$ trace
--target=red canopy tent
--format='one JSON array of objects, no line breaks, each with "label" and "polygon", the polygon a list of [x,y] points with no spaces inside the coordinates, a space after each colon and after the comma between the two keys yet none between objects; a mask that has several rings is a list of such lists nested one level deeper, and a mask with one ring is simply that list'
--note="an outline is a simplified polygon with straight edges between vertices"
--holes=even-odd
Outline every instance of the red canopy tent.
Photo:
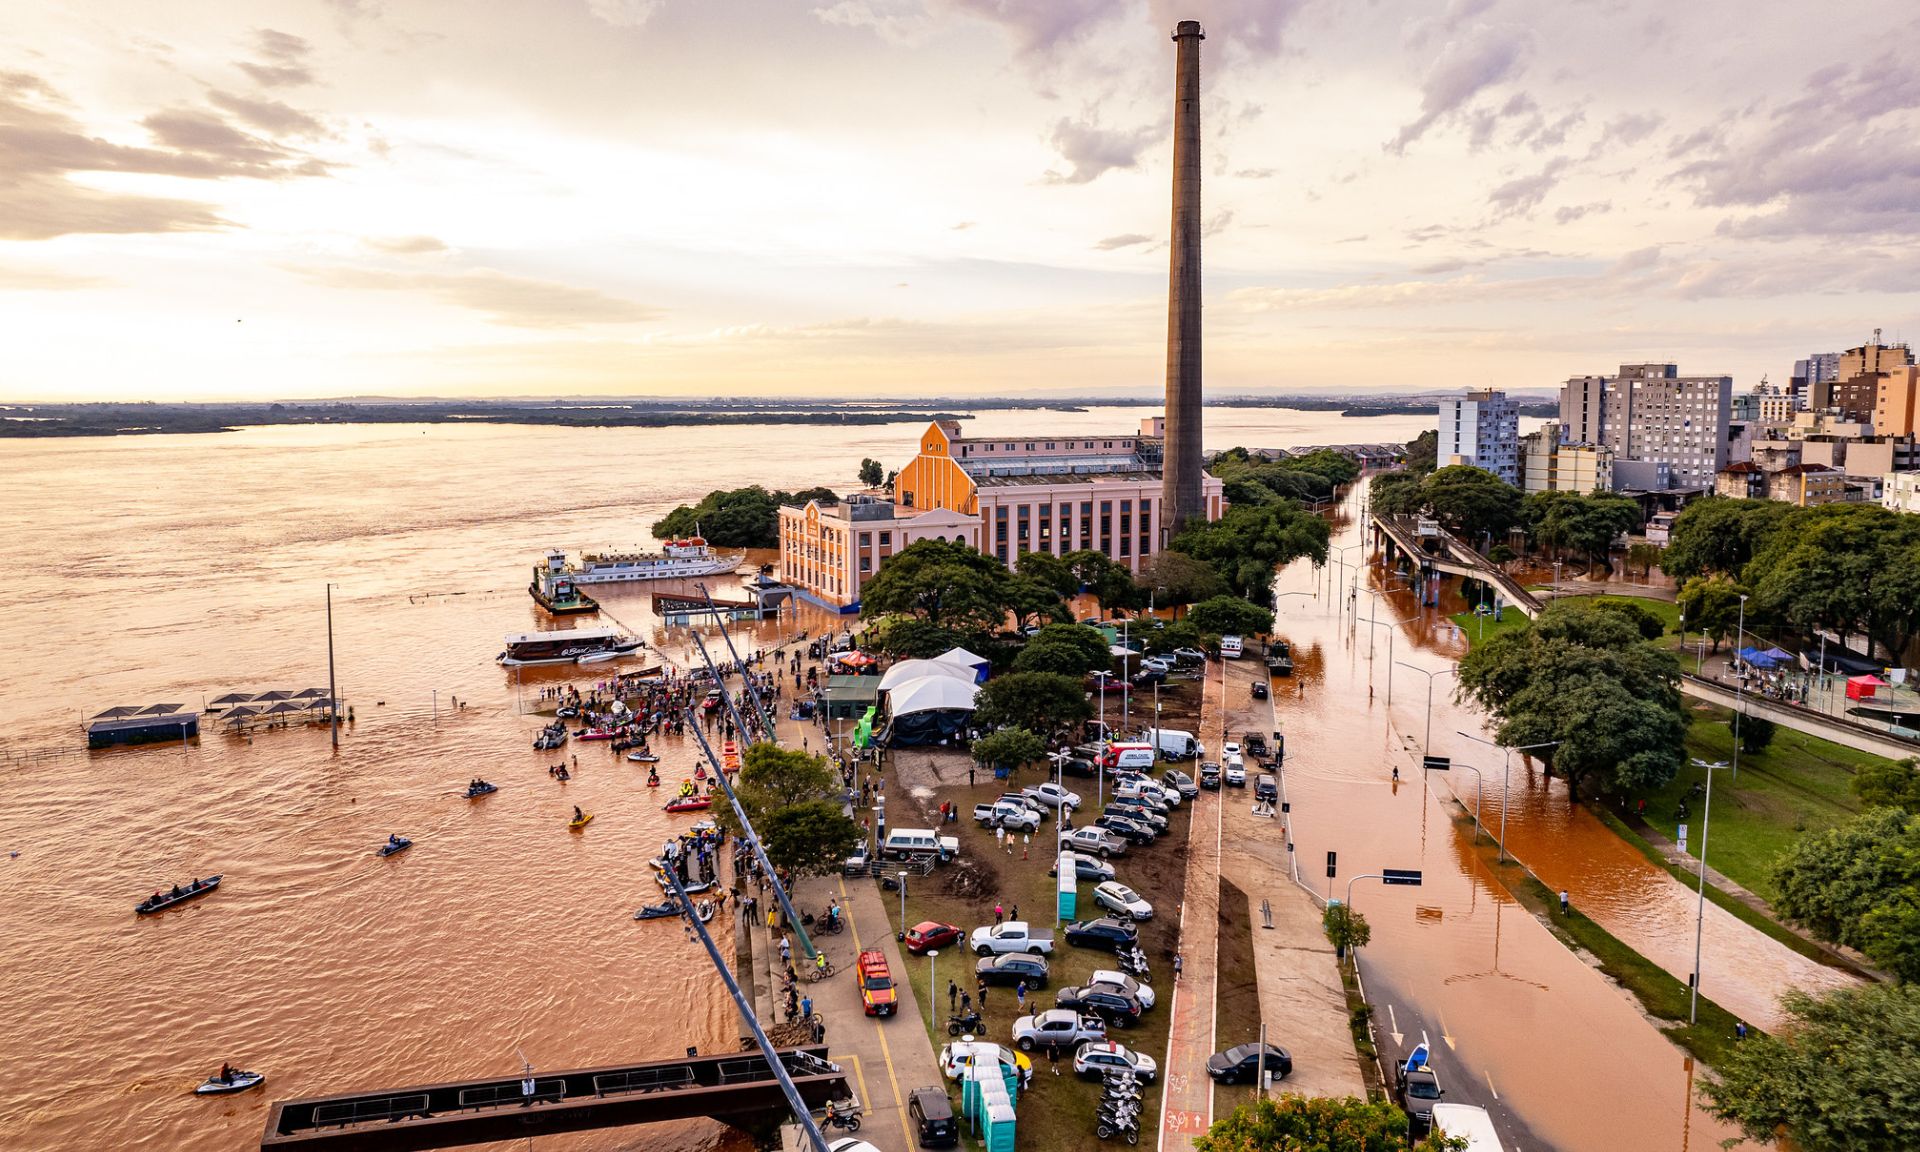
[{"label": "red canopy tent", "polygon": [[1886,682],[1870,674],[1848,677],[1846,691],[1848,699],[1862,700],[1874,698],[1878,688],[1887,686]]}]

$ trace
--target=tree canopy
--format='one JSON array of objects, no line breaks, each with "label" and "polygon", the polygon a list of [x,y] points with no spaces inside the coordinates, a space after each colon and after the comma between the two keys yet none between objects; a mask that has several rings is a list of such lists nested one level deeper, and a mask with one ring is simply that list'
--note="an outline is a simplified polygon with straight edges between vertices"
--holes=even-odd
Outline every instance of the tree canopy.
[{"label": "tree canopy", "polygon": [[1046,756],[1047,746],[1040,736],[1026,729],[1018,727],[1005,727],[973,741],[971,752],[973,759],[985,765],[1017,768],[1038,760]]},{"label": "tree canopy", "polygon": [[1019,727],[1050,741],[1089,718],[1092,710],[1080,678],[1055,672],[1017,671],[992,678],[981,690],[976,700],[975,721],[984,728]]},{"label": "tree canopy", "polygon": [[1208,1131],[1194,1140],[1195,1152],[1377,1152],[1410,1148],[1410,1152],[1444,1152],[1465,1147],[1465,1140],[1431,1133],[1417,1142],[1410,1142],[1408,1114],[1389,1102],[1370,1102],[1358,1098],[1308,1097],[1289,1094],[1277,1097],[1263,1097],[1239,1106],[1230,1114],[1215,1121]]},{"label": "tree canopy", "polygon": [[1231,589],[1213,565],[1177,551],[1167,550],[1154,555],[1144,566],[1138,578],[1140,589],[1153,593],[1151,602],[1158,606],[1187,605],[1229,593]]},{"label": "tree canopy", "polygon": [[1216,637],[1228,635],[1261,635],[1271,633],[1274,625],[1274,615],[1271,610],[1233,596],[1219,596],[1195,605],[1189,610],[1185,619],[1203,634]]},{"label": "tree canopy", "polygon": [[1742,580],[1755,591],[1748,611],[1808,633],[1817,628],[1831,629],[1844,641],[1850,634],[1863,633],[1892,653],[1902,652],[1920,629],[1920,518],[1875,505],[1838,504],[1794,509],[1781,516],[1742,573]]},{"label": "tree canopy", "polygon": [[1072,569],[1062,557],[1043,551],[1028,551],[1020,554],[1016,563],[1016,570],[1020,576],[1031,579],[1048,588],[1057,596],[1063,598],[1073,596],[1079,589],[1079,579]]},{"label": "tree canopy", "polygon": [[[1078,587],[1084,588],[1098,600],[1103,610],[1133,607],[1137,591],[1130,569],[1097,549],[1082,549],[1066,553],[1061,559],[1076,579]],[[1144,603],[1144,595],[1138,601]]]},{"label": "tree canopy", "polygon": [[1477,544],[1489,535],[1497,541],[1512,527],[1521,523],[1522,492],[1488,471],[1465,465],[1450,465],[1423,476],[1409,470],[1382,473],[1373,479],[1368,496],[1373,510],[1383,514],[1399,516],[1430,515],[1464,540]]},{"label": "tree canopy", "polygon": [[1416,475],[1423,475],[1434,470],[1437,464],[1438,429],[1428,429],[1406,443],[1407,454],[1406,469]]},{"label": "tree canopy", "polygon": [[957,647],[965,647],[970,640],[969,635],[908,615],[886,615],[875,620],[862,635],[862,643],[899,658],[933,658]]},{"label": "tree canopy", "polygon": [[1229,502],[1237,506],[1273,504],[1284,500],[1315,501],[1330,498],[1337,486],[1351,482],[1359,473],[1358,464],[1349,457],[1327,450],[1270,461],[1256,457],[1240,446],[1215,455],[1206,466],[1209,473],[1222,481]]},{"label": "tree canopy", "polygon": [[1213,566],[1236,594],[1269,602],[1276,567],[1304,556],[1322,564],[1327,556],[1329,526],[1325,520],[1288,501],[1270,505],[1230,507],[1220,520],[1190,524],[1173,543],[1173,549]]},{"label": "tree canopy", "polygon": [[814,800],[777,809],[765,819],[756,821],[756,829],[770,862],[797,875],[823,875],[838,871],[843,861],[865,837],[861,827],[844,814],[838,804],[822,800]]},{"label": "tree canopy", "polygon": [[1874,808],[1834,828],[1802,835],[1787,852],[1774,872],[1778,896],[1773,905],[1781,915],[1797,921],[1818,937],[1855,948],[1905,982],[1920,977],[1920,818],[1896,808]]},{"label": "tree canopy", "polygon": [[860,464],[858,472],[858,478],[861,484],[869,488],[876,488],[882,485],[885,478],[885,471],[880,462],[871,458],[863,458]]},{"label": "tree canopy", "polygon": [[1920,1095],[1913,1092],[1908,1078],[1920,1043],[1920,989],[1871,984],[1814,997],[1790,988],[1781,999],[1788,1021],[1776,1034],[1753,1037],[1733,1048],[1701,1090],[1712,1112],[1721,1119],[1737,1124],[1749,1139],[1766,1144],[1783,1135],[1802,1148],[1824,1152],[1877,1152],[1920,1147]]},{"label": "tree canopy", "polygon": [[1722,642],[1736,635],[1740,620],[1741,597],[1749,594],[1747,589],[1723,576],[1694,576],[1687,580],[1677,596],[1677,605],[1687,627],[1711,637],[1716,653]]},{"label": "tree canopy", "polygon": [[1535,545],[1550,550],[1554,555],[1572,554],[1592,566],[1604,566],[1611,572],[1610,552],[1614,541],[1635,529],[1641,522],[1640,504],[1629,497],[1603,492],[1589,494],[1547,491],[1527,494],[1521,501],[1521,517]]},{"label": "tree canopy", "polygon": [[797,492],[773,491],[755,485],[733,490],[717,490],[709,493],[696,505],[680,505],[652,525],[651,531],[654,538],[665,539],[700,534],[712,544],[720,547],[771,548],[778,546],[778,509],[783,504],[804,504],[813,499],[826,504],[838,503],[838,497],[828,488],[811,488]]},{"label": "tree canopy", "polygon": [[1857,771],[1852,782],[1852,790],[1866,805],[1898,808],[1910,813],[1920,813],[1920,764],[1914,757],[1899,761],[1883,761],[1864,766]]},{"label": "tree canopy", "polygon": [[1647,791],[1667,783],[1683,764],[1685,723],[1678,691],[1679,665],[1673,654],[1646,644],[1634,623],[1618,613],[1565,601],[1551,605],[1527,627],[1498,635],[1469,651],[1460,664],[1458,695],[1476,701],[1498,720],[1497,742],[1511,748],[1559,741],[1541,754],[1550,773],[1564,777],[1576,798],[1587,780],[1610,792]]},{"label": "tree canopy", "polygon": [[[792,805],[825,799],[840,783],[824,757],[762,741],[748,745],[743,757],[741,770],[734,783],[734,790],[756,829],[776,811]],[[721,805],[713,810],[721,824],[734,834],[741,831],[730,805]]]},{"label": "tree canopy", "polygon": [[1683,585],[1694,577],[1717,575],[1735,580],[1792,506],[1776,501],[1715,498],[1696,500],[1686,505],[1672,523],[1669,542],[1661,561],[1662,570]]},{"label": "tree canopy", "polygon": [[1107,640],[1101,632],[1089,625],[1056,623],[1047,625],[1025,643],[1013,661],[1012,667],[1015,672],[1044,671],[1079,677],[1095,670],[1111,668],[1113,660]]},{"label": "tree canopy", "polygon": [[1010,610],[1013,576],[994,558],[957,541],[919,540],[889,558],[862,589],[861,613],[863,617],[897,614],[913,616],[932,626],[963,632],[990,632],[999,628]]}]

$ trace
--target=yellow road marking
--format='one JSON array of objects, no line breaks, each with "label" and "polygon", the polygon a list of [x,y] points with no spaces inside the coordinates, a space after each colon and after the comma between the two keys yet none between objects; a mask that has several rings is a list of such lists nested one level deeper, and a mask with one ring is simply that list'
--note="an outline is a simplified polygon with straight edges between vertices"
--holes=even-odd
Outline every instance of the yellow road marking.
[{"label": "yellow road marking", "polygon": [[[872,1023],[881,1046],[884,1060],[906,1147],[911,1148],[915,1146],[915,1141],[911,1130],[885,1032],[879,1017],[874,1017]],[[856,923],[849,914],[846,919],[856,950],[856,958],[862,947]],[[836,883],[843,901],[851,902],[844,885],[844,876],[836,877]],[[930,986],[930,997],[933,991]]]}]

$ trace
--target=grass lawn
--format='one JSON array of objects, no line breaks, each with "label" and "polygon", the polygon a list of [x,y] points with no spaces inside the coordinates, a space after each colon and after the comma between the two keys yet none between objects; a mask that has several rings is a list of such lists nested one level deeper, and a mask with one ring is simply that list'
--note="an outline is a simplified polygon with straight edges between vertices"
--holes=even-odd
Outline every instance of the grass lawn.
[{"label": "grass lawn", "polygon": [[[1850,789],[1854,774],[1863,767],[1886,762],[1881,758],[1781,726],[1768,747],[1758,754],[1741,753],[1738,774],[1720,769],[1715,779],[1709,856],[1712,867],[1766,899],[1773,898],[1771,871],[1780,856],[1805,832],[1829,828],[1858,813],[1860,805]],[[1670,838],[1677,838],[1676,806],[1683,797],[1690,797],[1690,851],[1698,852],[1702,797],[1691,793],[1695,785],[1704,783],[1706,770],[1687,765],[1672,783],[1648,798],[1644,820]],[[1728,710],[1689,702],[1688,757],[1713,762],[1733,761],[1733,742]]]},{"label": "grass lawn", "polygon": [[[1530,622],[1524,615],[1510,607],[1503,612],[1504,619],[1497,622],[1490,617],[1476,617],[1471,611],[1452,615],[1451,620],[1459,626],[1471,646],[1482,643],[1498,635],[1524,627]],[[1591,604],[1605,602],[1632,603],[1652,613],[1660,619],[1673,637],[1673,643],[1678,644],[1678,608],[1675,603],[1658,599],[1609,595],[1561,596],[1562,602]]]},{"label": "grass lawn", "polygon": [[[1219,882],[1218,963],[1216,969],[1216,1004],[1215,1033],[1216,1050],[1224,1050],[1236,1044],[1257,1042],[1260,1037],[1261,1013],[1252,936],[1253,930],[1245,893],[1223,877]],[[1254,1084],[1215,1085],[1215,1117],[1229,1115],[1238,1105],[1251,1103],[1258,1097]]]},{"label": "grass lawn", "polygon": [[[1019,845],[1010,857],[996,843],[994,835],[967,820],[946,829],[962,840],[961,861],[910,881],[906,900],[905,927],[930,919],[953,924],[966,931],[991,922],[995,900],[1014,906],[1037,928],[1053,928],[1057,881],[1047,874],[1053,861],[1041,843],[1051,844],[1055,826],[1049,818],[1023,861]],[[1135,1028],[1112,1030],[1112,1038],[1165,1064],[1173,944],[1184,885],[1189,804],[1170,812],[1169,833],[1150,846],[1134,846],[1113,861],[1117,877],[1153,904],[1156,918],[1139,926],[1160,999]],[[1102,1146],[1093,1131],[1099,1088],[1072,1075],[1072,1052],[1062,1052],[1057,1075],[1045,1052],[1035,1051],[1033,1088],[1017,1102],[1019,1143],[1027,1148],[1095,1150]],[[929,1029],[936,1051],[948,1042],[946,982],[956,980],[964,991],[976,991],[973,975],[978,958],[962,949],[948,948],[933,962],[909,956],[906,973],[922,1005],[934,1005],[937,1025],[922,1017],[918,1025]],[[1053,1007],[1054,994],[1063,987],[1083,983],[1094,968],[1115,968],[1111,954],[1073,947],[1056,939],[1047,988],[1028,992],[1025,1014]],[[991,986],[982,1038],[1010,1045],[1010,1028],[1018,1015],[1013,987]],[[940,787],[929,798],[915,798],[930,808],[950,798],[966,813],[1004,787],[984,775],[977,786]],[[1142,1133],[1158,1131],[1158,1080],[1145,1095]],[[1088,919],[1104,913],[1091,902],[1092,883],[1080,883],[1076,918]],[[1091,781],[1068,780],[1068,786],[1083,794],[1082,823],[1094,817]],[[900,896],[883,892],[890,921],[901,917]],[[1017,786],[1037,782],[1037,774],[1007,783]],[[959,1113],[959,1090],[948,1084],[955,1109]],[[964,1135],[964,1147],[979,1147],[971,1134]]]}]

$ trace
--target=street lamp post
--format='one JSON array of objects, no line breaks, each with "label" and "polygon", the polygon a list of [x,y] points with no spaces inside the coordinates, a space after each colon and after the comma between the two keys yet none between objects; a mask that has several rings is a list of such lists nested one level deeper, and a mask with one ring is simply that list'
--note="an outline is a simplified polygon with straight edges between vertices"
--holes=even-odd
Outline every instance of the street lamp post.
[{"label": "street lamp post", "polygon": [[929,982],[929,1020],[930,1028],[934,1027],[936,1022],[935,1018],[937,1001],[937,957],[939,953],[937,949],[930,949],[927,953],[929,960],[930,977]]},{"label": "street lamp post", "polygon": [[897,873],[900,889],[900,901],[901,907],[900,916],[901,930],[904,932],[908,926],[907,921],[907,912],[906,908],[908,872],[904,870]]},{"label": "street lamp post", "polygon": [[1449,767],[1462,769],[1473,772],[1476,777],[1477,790],[1474,814],[1475,822],[1475,836],[1474,841],[1477,845],[1477,837],[1481,830],[1481,807],[1484,797],[1484,777],[1480,770],[1470,765],[1455,763],[1450,763]]},{"label": "street lamp post", "polygon": [[1508,805],[1508,783],[1510,775],[1510,755],[1512,751],[1526,752],[1558,746],[1562,741],[1551,741],[1513,748],[1508,748],[1478,736],[1459,731],[1458,734],[1476,742],[1492,747],[1500,748],[1503,753],[1502,804],[1498,863],[1505,863],[1505,836]]},{"label": "street lamp post", "polygon": [[[1744,676],[1736,679],[1736,709],[1732,724],[1733,740],[1732,781],[1737,783],[1737,770],[1740,741],[1740,721],[1744,706]],[[1743,593],[1740,597],[1736,645],[1736,656],[1744,645],[1744,609],[1748,596]],[[1703,854],[1704,852],[1704,833],[1703,835]]]},{"label": "street lamp post", "polygon": [[1692,764],[1706,771],[1706,789],[1703,805],[1701,839],[1698,860],[1698,903],[1696,921],[1696,950],[1695,963],[1690,984],[1690,1024],[1697,1022],[1697,1007],[1701,974],[1702,943],[1704,919],[1704,893],[1707,864],[1706,859],[1710,815],[1712,770],[1729,767],[1725,761],[1709,763],[1696,758],[1691,760]]},{"label": "street lamp post", "polygon": [[[1436,671],[1429,671],[1407,663],[1395,661],[1395,665],[1426,676],[1428,679],[1426,705],[1425,735],[1423,739],[1423,753],[1431,746],[1431,708],[1433,679],[1440,675],[1457,674],[1459,670],[1458,666]],[[1389,708],[1391,695],[1391,671],[1389,671]]]}]

